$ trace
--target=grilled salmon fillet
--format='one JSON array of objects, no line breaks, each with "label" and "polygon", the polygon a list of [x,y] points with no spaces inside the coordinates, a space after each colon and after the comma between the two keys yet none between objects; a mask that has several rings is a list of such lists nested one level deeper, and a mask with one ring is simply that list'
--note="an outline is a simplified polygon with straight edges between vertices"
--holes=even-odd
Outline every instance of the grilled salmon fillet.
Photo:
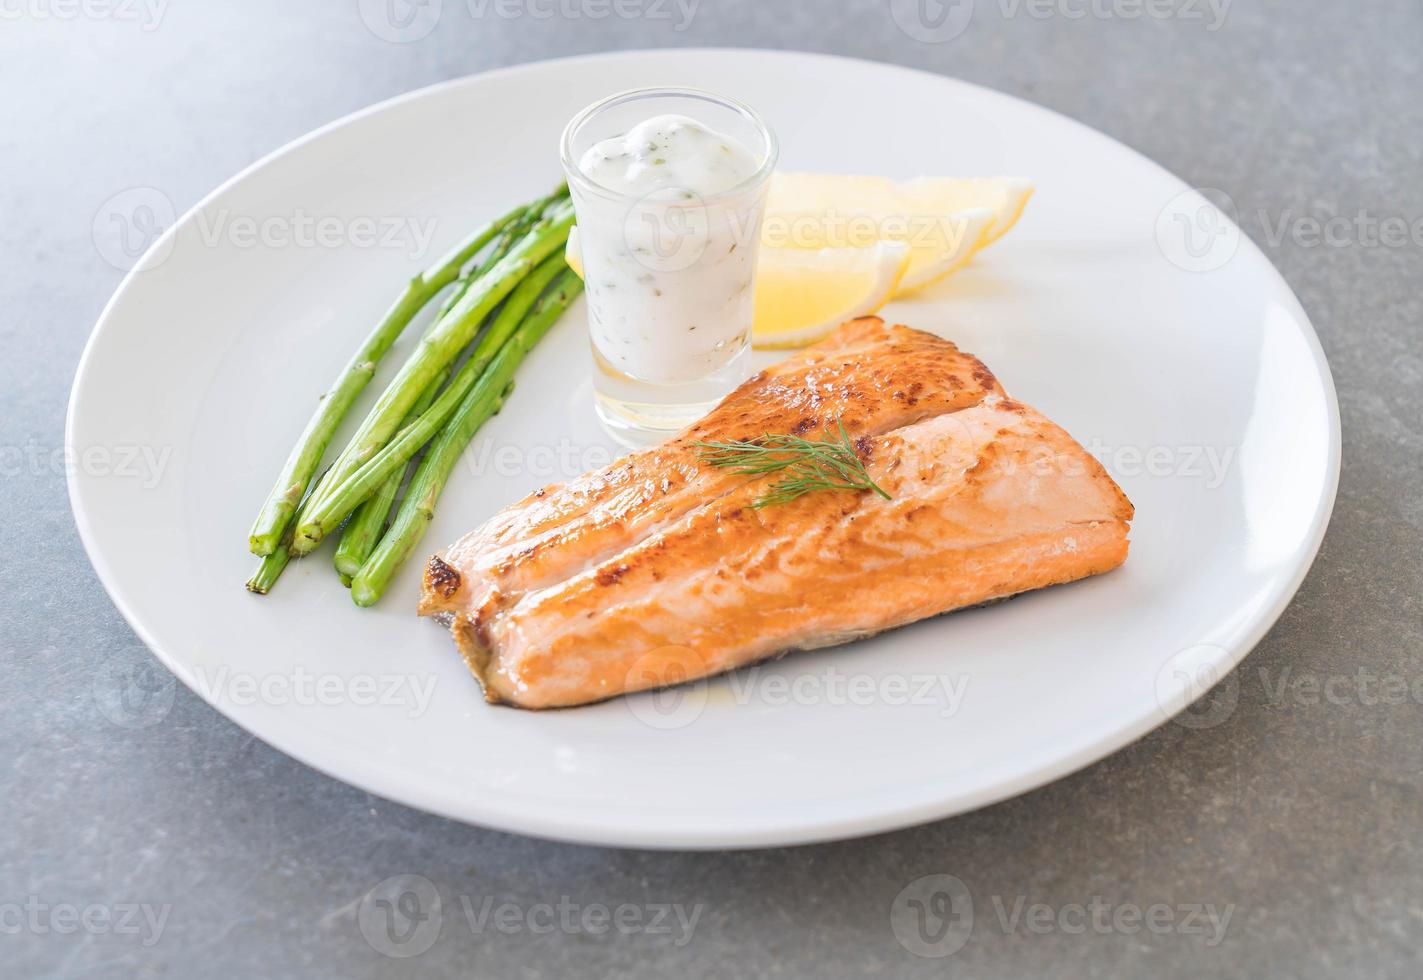
[{"label": "grilled salmon fillet", "polygon": [[[1108,571],[1126,560],[1132,505],[1102,467],[1060,427],[1008,395],[982,363],[933,335],[866,317],[749,381],[679,437],[561,486],[548,487],[511,506],[429,563],[420,612],[451,615],[453,636],[489,700],[531,708],[570,706],[733,669],[783,652],[845,642],[944,612]],[[838,419],[852,437],[871,477],[892,496],[839,491],[811,493],[783,506],[752,507],[775,477],[749,477],[706,465],[693,444],[790,431],[813,438]]]}]

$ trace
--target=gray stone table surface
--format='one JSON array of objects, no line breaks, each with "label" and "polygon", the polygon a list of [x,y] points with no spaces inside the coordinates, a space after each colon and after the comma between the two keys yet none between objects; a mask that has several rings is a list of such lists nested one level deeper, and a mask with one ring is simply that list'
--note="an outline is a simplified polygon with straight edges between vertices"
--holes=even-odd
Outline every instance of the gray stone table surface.
[{"label": "gray stone table surface", "polygon": [[[364,25],[387,0],[0,0],[0,451],[4,452],[3,681],[0,685],[0,976],[293,976],[648,977],[1419,976],[1423,963],[1423,618],[1420,614],[1423,344],[1423,7],[1415,0],[980,0],[960,37],[929,44],[899,30],[888,0],[856,2],[516,0],[445,0],[437,28],[416,43],[387,43]],[[162,723],[130,729],[110,722],[94,699],[96,670],[115,655],[147,658],[90,570],[69,511],[60,449],[70,381],[87,333],[121,276],[97,251],[90,228],[103,202],[126,187],[157,186],[182,209],[259,156],[338,116],[433,82],[504,65],[582,52],[684,44],[808,49],[888,61],[957,76],[1045,104],[1133,146],[1194,184],[1228,191],[1247,231],[1284,273],[1318,328],[1340,392],[1345,442],[1341,496],[1322,552],[1293,605],[1232,680],[1238,703],[1223,724],[1197,729],[1173,723],[1086,771],[1007,803],[932,825],[856,841],[773,851],[695,854],[624,851],[548,843],[464,826],[382,801],[309,770],[246,734],[180,686]],[[359,902],[378,883],[397,874],[426,876],[444,899],[443,932],[417,960],[391,958],[360,928]],[[909,882],[940,872],[960,878],[973,897],[972,932],[953,906],[944,921],[968,941],[948,958],[917,958],[895,939],[890,906]],[[668,928],[603,933],[560,907],[673,909]],[[1406,219],[1405,240],[1379,240],[1381,221]],[[504,929],[479,914],[512,907]],[[1328,243],[1310,230],[1335,218]]]}]

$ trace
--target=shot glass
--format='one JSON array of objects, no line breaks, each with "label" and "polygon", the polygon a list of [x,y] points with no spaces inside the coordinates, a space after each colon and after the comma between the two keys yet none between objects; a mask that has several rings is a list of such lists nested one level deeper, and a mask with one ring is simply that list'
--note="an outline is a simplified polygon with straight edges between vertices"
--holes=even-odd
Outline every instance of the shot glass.
[{"label": "shot glass", "polygon": [[[756,267],[768,181],[778,158],[777,138],[756,112],[740,102],[705,91],[682,88],[648,88],[617,94],[590,105],[571,120],[562,137],[561,154],[577,216],[576,238],[586,282],[596,410],[605,426],[622,442],[637,445],[659,441],[699,418],[749,375]],[[685,116],[745,147],[759,164],[754,173],[736,186],[709,194],[696,187],[664,187],[634,195],[598,184],[580,165],[588,149],[651,118],[668,114]]]}]

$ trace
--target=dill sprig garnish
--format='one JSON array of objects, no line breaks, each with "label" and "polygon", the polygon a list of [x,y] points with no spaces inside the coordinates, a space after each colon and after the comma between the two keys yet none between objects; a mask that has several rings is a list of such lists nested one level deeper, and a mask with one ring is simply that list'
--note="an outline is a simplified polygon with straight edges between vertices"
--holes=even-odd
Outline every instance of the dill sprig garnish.
[{"label": "dill sprig garnish", "polygon": [[893,497],[870,478],[841,420],[836,417],[837,436],[828,432],[820,440],[810,440],[791,434],[765,434],[753,440],[707,441],[694,443],[699,456],[706,463],[749,476],[781,472],[785,474],[751,505],[755,509],[791,502],[806,494],[821,490],[873,491],[888,501]]}]

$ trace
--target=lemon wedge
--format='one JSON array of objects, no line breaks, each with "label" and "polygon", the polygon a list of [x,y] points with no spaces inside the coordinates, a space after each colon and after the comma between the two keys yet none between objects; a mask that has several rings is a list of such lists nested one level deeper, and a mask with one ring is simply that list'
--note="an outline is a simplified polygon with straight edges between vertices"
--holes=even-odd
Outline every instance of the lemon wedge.
[{"label": "lemon wedge", "polygon": [[[798,348],[822,338],[845,321],[876,312],[893,296],[911,261],[911,247],[904,242],[878,241],[865,246],[814,249],[762,247],[758,259],[753,324],[753,346],[762,349]],[[577,227],[571,231],[564,255],[576,275],[584,276]]]},{"label": "lemon wedge", "polygon": [[570,228],[570,233],[565,246],[565,261],[576,275],[581,279],[585,277],[582,261],[582,255],[577,225]]},{"label": "lemon wedge", "polygon": [[911,248],[911,263],[899,286],[898,294],[907,293],[940,279],[965,265],[977,251],[1006,234],[1019,220],[1035,187],[1031,181],[1020,178],[920,178],[904,181],[872,176],[796,173],[777,173],[772,178],[762,236],[763,244],[776,248],[862,247],[881,240],[906,242]]},{"label": "lemon wedge", "polygon": [[825,336],[846,321],[876,312],[891,299],[910,265],[911,249],[905,242],[880,241],[866,247],[845,247],[814,249],[762,247],[757,270],[753,343],[758,349],[781,349],[805,346]]}]

